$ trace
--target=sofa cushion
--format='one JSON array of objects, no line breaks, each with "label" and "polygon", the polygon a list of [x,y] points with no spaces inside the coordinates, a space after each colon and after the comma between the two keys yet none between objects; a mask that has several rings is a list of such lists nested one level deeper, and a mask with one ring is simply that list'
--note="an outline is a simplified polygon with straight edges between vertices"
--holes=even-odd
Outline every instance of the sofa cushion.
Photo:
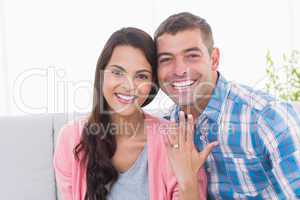
[{"label": "sofa cushion", "polygon": [[54,171],[52,166],[53,152],[53,148],[52,119],[51,115],[27,115],[24,116],[0,117],[0,127],[1,133],[0,148],[1,164],[0,177],[1,199],[10,199],[51,200],[55,199]]}]

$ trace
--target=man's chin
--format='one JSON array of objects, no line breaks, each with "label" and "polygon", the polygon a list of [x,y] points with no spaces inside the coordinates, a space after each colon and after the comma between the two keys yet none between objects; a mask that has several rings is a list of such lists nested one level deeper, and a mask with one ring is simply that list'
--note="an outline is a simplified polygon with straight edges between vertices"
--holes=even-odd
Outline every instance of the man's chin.
[{"label": "man's chin", "polygon": [[182,106],[190,106],[195,104],[197,102],[195,102],[191,99],[183,99],[185,100],[177,99],[173,99],[173,100],[177,105]]}]

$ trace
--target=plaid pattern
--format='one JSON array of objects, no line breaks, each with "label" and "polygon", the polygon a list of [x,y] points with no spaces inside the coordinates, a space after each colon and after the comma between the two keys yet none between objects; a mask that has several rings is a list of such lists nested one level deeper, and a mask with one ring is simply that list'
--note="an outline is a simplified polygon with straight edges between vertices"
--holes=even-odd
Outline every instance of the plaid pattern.
[{"label": "plaid pattern", "polygon": [[[207,106],[197,120],[195,136],[194,140],[197,148],[200,152],[206,144],[218,140],[220,145],[213,150],[206,163],[206,171],[208,175],[208,189],[209,199],[243,199],[247,200],[253,199],[257,200],[264,199],[268,200],[285,199],[300,199],[300,119],[291,105],[283,102],[278,102],[272,97],[260,91],[256,91],[246,86],[240,85],[226,81],[220,74],[212,96]],[[169,117],[172,120],[178,121],[178,116],[179,108],[177,105],[172,111]]]}]

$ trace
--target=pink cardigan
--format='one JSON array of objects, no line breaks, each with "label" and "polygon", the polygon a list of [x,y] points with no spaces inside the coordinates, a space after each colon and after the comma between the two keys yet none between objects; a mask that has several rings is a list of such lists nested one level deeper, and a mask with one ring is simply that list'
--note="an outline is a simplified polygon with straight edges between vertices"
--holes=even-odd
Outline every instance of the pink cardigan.
[{"label": "pink cardigan", "polygon": [[[85,118],[77,121],[66,124],[60,131],[57,142],[53,161],[57,183],[63,200],[84,200],[86,189],[86,169],[76,161],[73,154],[73,149],[79,142],[83,126],[86,121]],[[145,121],[147,134],[148,162],[150,200],[172,200],[179,199],[179,191],[176,178],[169,165],[162,136],[164,133],[164,127],[168,125],[169,121],[157,118],[145,113]],[[200,195],[199,199],[203,200],[206,199],[207,189],[207,182],[206,175],[203,168],[199,171]]]}]

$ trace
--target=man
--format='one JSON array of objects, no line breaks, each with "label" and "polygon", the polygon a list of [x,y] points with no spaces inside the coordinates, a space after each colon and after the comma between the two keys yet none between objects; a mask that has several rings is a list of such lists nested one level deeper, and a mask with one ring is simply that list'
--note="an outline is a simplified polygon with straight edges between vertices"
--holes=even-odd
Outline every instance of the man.
[{"label": "man", "polygon": [[199,152],[206,145],[214,141],[218,141],[220,145],[214,148],[206,163],[206,170],[208,177],[208,193],[210,199],[273,199],[300,199],[300,119],[290,104],[280,102],[276,102],[274,98],[260,91],[255,91],[248,87],[239,85],[228,81],[217,71],[220,57],[219,49],[214,46],[212,31],[209,24],[203,19],[190,13],[179,13],[169,17],[158,27],[154,38],[157,46],[158,56],[158,76],[162,90],[173,99],[177,105],[170,115],[171,119],[178,120],[178,114],[180,110],[193,115],[196,122],[194,142]]}]

